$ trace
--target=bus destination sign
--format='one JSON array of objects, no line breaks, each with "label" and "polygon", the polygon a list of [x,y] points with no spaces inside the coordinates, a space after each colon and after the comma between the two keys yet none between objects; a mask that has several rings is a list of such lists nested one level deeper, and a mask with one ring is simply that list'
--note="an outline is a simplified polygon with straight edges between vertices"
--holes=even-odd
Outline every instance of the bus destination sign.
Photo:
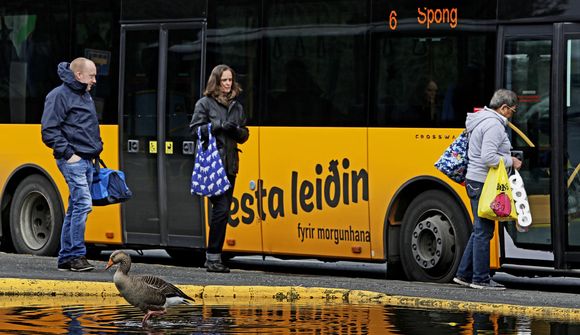
[{"label": "bus destination sign", "polygon": [[[458,23],[458,10],[456,7],[450,8],[439,8],[417,7],[417,15],[416,19],[419,24],[424,26],[428,29],[435,25],[441,25],[448,24],[451,29],[456,28]],[[389,28],[392,30],[396,30],[398,25],[398,15],[396,10],[391,10],[389,14],[388,21]]]}]

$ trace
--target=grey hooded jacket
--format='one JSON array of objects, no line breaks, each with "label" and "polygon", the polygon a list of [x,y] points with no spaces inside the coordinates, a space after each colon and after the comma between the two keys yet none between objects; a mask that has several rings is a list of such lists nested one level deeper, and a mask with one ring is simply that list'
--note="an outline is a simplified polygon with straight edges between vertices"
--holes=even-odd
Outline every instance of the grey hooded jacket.
[{"label": "grey hooded jacket", "polygon": [[500,159],[503,159],[506,167],[511,167],[513,163],[511,157],[511,144],[506,131],[507,119],[492,109],[486,107],[478,112],[468,114],[466,120],[466,129],[469,134],[468,163],[466,179],[484,183],[490,167],[494,167],[498,166]]}]

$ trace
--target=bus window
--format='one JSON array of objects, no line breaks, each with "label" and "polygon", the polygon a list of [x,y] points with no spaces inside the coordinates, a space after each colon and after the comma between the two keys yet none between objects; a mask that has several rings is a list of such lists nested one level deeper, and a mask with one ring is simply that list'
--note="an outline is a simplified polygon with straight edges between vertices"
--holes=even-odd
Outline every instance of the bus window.
[{"label": "bus window", "polygon": [[[116,2],[121,4],[121,16],[123,20],[147,20],[152,21],[168,19],[170,18],[175,20],[197,18],[202,17],[207,11],[207,1],[173,0],[169,3],[165,0],[126,0],[120,1],[114,0],[111,2]],[[102,1],[90,8],[98,9]]]},{"label": "bus window", "polygon": [[210,72],[216,64],[227,64],[236,71],[237,81],[242,85],[243,93],[240,98],[248,120],[248,125],[255,125],[257,121],[259,83],[259,67],[258,58],[260,54],[258,47],[259,35],[255,33],[259,23],[260,3],[255,0],[247,0],[234,2],[226,0],[217,0],[208,2],[210,14],[208,18],[206,74]]},{"label": "bus window", "polygon": [[267,5],[265,11],[266,25],[270,27],[266,35],[266,104],[262,121],[267,125],[304,126],[363,126],[367,120],[364,106],[366,89],[366,62],[364,42],[364,29],[360,29],[356,24],[365,21],[365,7],[358,1],[343,0],[334,2],[322,1],[273,1]]},{"label": "bus window", "polygon": [[487,47],[493,39],[493,35],[483,33],[455,34],[448,36],[423,37],[402,35],[395,35],[389,32],[374,34],[373,56],[375,60],[377,70],[372,73],[375,85],[373,110],[371,117],[371,126],[436,127],[464,127],[466,114],[472,111],[474,106],[484,106],[492,93],[493,53]]},{"label": "bus window", "polygon": [[73,58],[82,56],[93,60],[97,67],[97,85],[91,90],[100,124],[118,124],[117,106],[118,82],[118,62],[119,56],[116,51],[119,41],[111,37],[119,19],[115,16],[117,6],[108,1],[85,0],[73,2],[75,15],[73,17],[75,36],[73,49],[74,51]]},{"label": "bus window", "polygon": [[46,94],[61,83],[60,79],[55,75],[58,63],[68,59],[69,34],[67,1],[58,1],[46,3],[32,3],[25,6],[15,6],[9,2],[6,9],[3,2],[0,6],[0,109],[0,123],[39,123],[42,113]]},{"label": "bus window", "polygon": [[578,172],[580,169],[580,39],[571,39],[567,41],[568,52],[566,59],[566,68],[565,95],[564,124],[566,128],[565,147],[566,159],[564,163],[568,194],[567,199],[568,241],[569,245],[577,247],[580,246],[580,178]]},{"label": "bus window", "polygon": [[535,245],[547,248],[551,247],[550,190],[550,166],[551,144],[549,98],[550,90],[551,58],[551,40],[535,39],[506,40],[504,59],[504,85],[518,94],[519,101],[518,112],[514,114],[512,121],[525,133],[537,147],[531,148],[517,135],[512,135],[512,145],[514,150],[519,150],[523,152],[523,166],[520,172],[525,184],[533,219],[533,223],[528,232],[518,232],[513,223],[507,224],[507,229],[517,246]]}]

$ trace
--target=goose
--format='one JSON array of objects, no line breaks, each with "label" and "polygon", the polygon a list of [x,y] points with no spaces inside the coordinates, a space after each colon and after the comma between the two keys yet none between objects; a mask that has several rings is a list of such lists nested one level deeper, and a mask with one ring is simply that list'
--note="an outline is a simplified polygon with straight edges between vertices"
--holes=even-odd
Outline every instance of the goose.
[{"label": "goose", "polygon": [[110,269],[115,263],[119,265],[113,277],[113,282],[123,298],[129,303],[146,313],[142,321],[142,326],[145,327],[149,318],[164,315],[167,307],[179,304],[191,304],[190,301],[195,301],[174,285],[158,277],[148,275],[138,276],[129,275],[128,273],[131,267],[131,259],[129,255],[120,250],[116,250],[110,256],[105,269]]}]

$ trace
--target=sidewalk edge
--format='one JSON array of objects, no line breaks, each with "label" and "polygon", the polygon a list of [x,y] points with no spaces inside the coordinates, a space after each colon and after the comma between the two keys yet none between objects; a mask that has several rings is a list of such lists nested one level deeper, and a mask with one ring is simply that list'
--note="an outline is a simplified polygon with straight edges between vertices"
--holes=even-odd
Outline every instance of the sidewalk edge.
[{"label": "sidewalk edge", "polygon": [[[216,286],[176,285],[198,302],[208,305],[227,304],[253,304],[262,303],[277,304],[281,303],[312,304],[378,304],[387,306],[436,310],[441,310],[521,316],[551,320],[570,321],[580,321],[580,309],[553,307],[527,306],[478,302],[468,302],[431,298],[389,295],[370,291],[312,287],[282,286]],[[2,296],[63,297],[96,297],[105,298],[110,297],[119,298],[119,294],[113,283],[105,282],[25,279],[0,278],[0,301]]]}]

